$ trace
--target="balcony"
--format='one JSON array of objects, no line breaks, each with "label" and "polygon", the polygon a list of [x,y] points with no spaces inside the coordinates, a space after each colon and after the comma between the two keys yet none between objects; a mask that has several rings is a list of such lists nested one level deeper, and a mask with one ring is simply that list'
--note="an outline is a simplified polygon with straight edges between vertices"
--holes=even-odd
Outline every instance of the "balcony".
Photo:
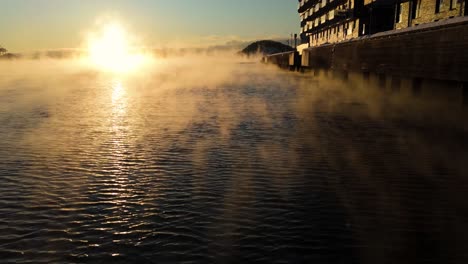
[{"label": "balcony", "polygon": [[311,7],[319,2],[319,0],[302,0],[299,5],[298,10],[299,13],[302,13],[306,11],[311,8]]},{"label": "balcony", "polygon": [[334,10],[334,17],[343,18],[352,18],[353,16],[353,10],[348,8],[349,9],[338,9]]},{"label": "balcony", "polygon": [[[326,14],[335,9],[337,9],[348,2],[348,0],[335,0],[331,2],[327,2],[327,4],[322,6],[318,9],[314,11],[312,15],[307,16],[305,20],[311,21]],[[353,12],[351,11],[353,10],[348,8],[346,12]],[[317,2],[315,1],[309,0],[309,2]],[[302,12],[304,12],[308,9],[306,9]]]},{"label": "balcony", "polygon": [[335,10],[335,16],[331,18],[329,17],[326,21],[322,22],[316,23],[309,29],[304,32],[305,34],[314,33],[328,27],[338,23],[340,23],[344,20],[351,19],[354,17],[351,9],[345,12],[346,11],[339,10]]}]

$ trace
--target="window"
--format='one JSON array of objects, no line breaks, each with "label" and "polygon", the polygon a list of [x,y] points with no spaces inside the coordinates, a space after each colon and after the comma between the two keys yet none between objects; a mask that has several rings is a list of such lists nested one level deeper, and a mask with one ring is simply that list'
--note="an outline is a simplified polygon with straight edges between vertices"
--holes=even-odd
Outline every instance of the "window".
[{"label": "window", "polygon": [[420,12],[421,0],[414,0],[412,3],[412,19],[418,18],[420,16]]},{"label": "window", "polygon": [[441,12],[443,8],[444,0],[436,0],[436,2],[435,13],[439,13]]},{"label": "window", "polygon": [[452,10],[457,8],[457,0],[450,0],[450,9]]},{"label": "window", "polygon": [[401,23],[402,21],[402,5],[404,4],[398,4],[397,6],[396,15],[397,13],[396,20],[397,20],[396,23]]}]

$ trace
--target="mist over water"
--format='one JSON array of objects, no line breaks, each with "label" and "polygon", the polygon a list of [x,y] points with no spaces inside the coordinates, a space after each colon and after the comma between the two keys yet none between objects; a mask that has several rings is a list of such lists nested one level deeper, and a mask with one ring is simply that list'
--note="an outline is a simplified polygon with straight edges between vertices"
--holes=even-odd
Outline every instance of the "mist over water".
[{"label": "mist over water", "polygon": [[407,88],[393,89],[376,80],[352,74],[345,80],[331,74],[293,73],[228,56],[193,56],[156,60],[132,75],[96,71],[77,60],[48,60],[0,62],[0,253],[6,262],[69,262],[73,263],[122,262],[154,263],[169,262],[235,263],[253,261],[275,263],[465,263],[468,259],[468,204],[465,199],[468,188],[468,130],[467,107],[463,105],[459,90],[448,85],[445,89],[429,87],[417,92]]}]

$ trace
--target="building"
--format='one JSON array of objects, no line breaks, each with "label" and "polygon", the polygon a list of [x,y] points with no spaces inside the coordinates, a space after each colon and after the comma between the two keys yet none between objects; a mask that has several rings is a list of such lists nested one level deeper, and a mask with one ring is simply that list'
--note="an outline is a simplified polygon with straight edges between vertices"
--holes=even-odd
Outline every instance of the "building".
[{"label": "building", "polygon": [[299,6],[298,11],[301,18],[301,37],[302,43],[306,43],[310,46],[316,46],[327,43],[333,43],[383,31],[393,29],[395,6],[395,0],[299,0]]},{"label": "building", "polygon": [[398,0],[396,4],[396,10],[395,29],[400,29],[420,25],[418,24],[428,23],[460,16],[467,16],[467,7],[466,0]]},{"label": "building", "polygon": [[298,10],[301,20],[301,39],[302,47],[318,46],[329,43],[334,43],[376,33],[395,29],[399,29],[458,16],[466,15],[467,11],[466,4],[467,0],[299,0],[299,5]]},{"label": "building", "polygon": [[301,21],[301,39],[302,43],[308,43],[309,46],[316,46],[327,43],[337,42],[359,36],[358,28],[359,20],[356,15],[355,2],[359,2],[359,0],[336,0],[332,1],[326,0],[300,0],[298,12],[300,13]]},{"label": "building", "polygon": [[302,70],[311,69],[316,73],[330,70],[348,79],[348,73],[361,73],[364,78],[369,79],[372,74],[384,87],[388,76],[391,80],[391,87],[399,87],[402,79],[412,82],[417,90],[423,80],[435,80],[457,82],[463,87],[463,93],[468,95],[468,58],[465,54],[468,46],[468,33],[467,0],[303,0],[299,0],[299,13],[301,17],[301,43],[295,52],[274,54],[267,57],[265,61],[289,68]]},{"label": "building", "polygon": [[395,19],[395,7],[398,0],[364,0],[363,6],[360,18],[361,24],[360,31],[361,35],[368,35],[390,30],[394,29]]}]

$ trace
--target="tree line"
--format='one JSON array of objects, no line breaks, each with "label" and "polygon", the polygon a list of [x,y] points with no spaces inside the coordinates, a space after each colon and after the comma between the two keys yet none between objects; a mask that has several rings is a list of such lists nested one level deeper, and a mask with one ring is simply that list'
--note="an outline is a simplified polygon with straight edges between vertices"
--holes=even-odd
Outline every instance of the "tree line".
[{"label": "tree line", "polygon": [[0,45],[0,56],[6,55],[5,54],[9,51]]}]

